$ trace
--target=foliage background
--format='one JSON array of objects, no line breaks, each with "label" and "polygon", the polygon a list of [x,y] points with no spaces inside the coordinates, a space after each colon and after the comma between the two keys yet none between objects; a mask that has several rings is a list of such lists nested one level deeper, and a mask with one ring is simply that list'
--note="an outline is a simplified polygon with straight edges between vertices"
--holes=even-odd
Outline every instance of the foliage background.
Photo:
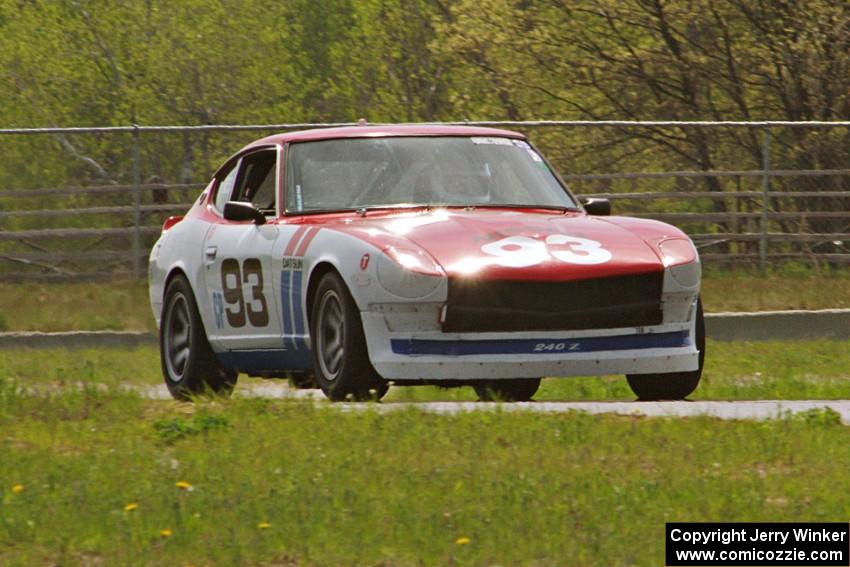
[{"label": "foliage background", "polygon": [[[850,117],[850,4],[840,0],[293,0],[269,3],[230,0],[0,0],[0,127],[323,123],[353,122],[364,116],[371,122],[487,120],[842,120]],[[762,167],[766,132],[757,128],[551,128],[534,130],[531,137],[561,173],[757,170]],[[131,205],[131,193],[18,197],[3,192],[56,187],[133,184],[134,159],[131,133],[0,137],[0,215],[5,211]],[[205,132],[144,133],[139,139],[141,183],[206,183],[214,169],[237,148],[266,132]],[[771,129],[770,159],[773,169],[846,169],[850,158],[850,129],[844,127],[825,129],[791,128]],[[679,226],[693,235],[760,232],[756,199],[721,198],[617,202],[618,213],[684,212],[721,214],[710,221],[684,221]],[[850,215],[833,212],[850,210],[850,197],[771,198],[770,209],[799,215],[770,220],[770,232],[838,235],[850,233]],[[603,179],[572,183],[577,193],[761,191],[760,177]],[[135,219],[125,213],[74,217],[0,216],[1,229],[131,226]],[[814,192],[846,189],[848,175],[773,178],[772,190]],[[826,238],[813,245],[771,244],[771,253],[848,253],[842,238]],[[755,256],[756,243],[723,243],[711,250]],[[167,195],[168,203],[186,203],[197,193],[198,187]],[[102,245],[100,240],[79,244],[53,243],[53,249],[88,249]],[[161,204],[156,195],[144,193],[142,204]],[[155,227],[162,222],[155,213],[142,221]]]},{"label": "foliage background", "polygon": [[[497,120],[502,119],[838,120],[850,115],[850,6],[839,0],[577,0],[330,0],[247,3],[230,0],[123,0],[0,0],[0,125],[7,127],[154,124],[212,124],[371,121]],[[705,170],[762,158],[757,131],[556,131],[540,137],[554,160],[566,171],[593,170],[603,163],[623,168],[684,166]],[[4,167],[0,168],[0,187],[43,185],[47,177],[92,182],[126,179],[128,160],[114,140],[52,138],[4,140]],[[170,153],[153,155],[158,140],[146,139],[146,174],[173,181],[199,180],[227,153],[216,135],[183,135],[179,145],[169,138]],[[812,167],[844,158],[847,133],[791,132],[776,147],[789,166]],[[46,164],[27,159],[35,149],[75,157]]]}]

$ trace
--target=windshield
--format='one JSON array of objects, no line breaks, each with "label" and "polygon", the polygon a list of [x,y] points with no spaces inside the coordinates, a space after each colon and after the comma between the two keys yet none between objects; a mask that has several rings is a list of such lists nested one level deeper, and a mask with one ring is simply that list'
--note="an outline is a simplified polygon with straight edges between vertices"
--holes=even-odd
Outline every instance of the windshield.
[{"label": "windshield", "polygon": [[291,144],[287,160],[287,211],[294,212],[349,209],[405,205],[531,206],[577,208],[576,204],[555,177],[540,155],[525,141],[500,137],[386,137],[326,140]]}]

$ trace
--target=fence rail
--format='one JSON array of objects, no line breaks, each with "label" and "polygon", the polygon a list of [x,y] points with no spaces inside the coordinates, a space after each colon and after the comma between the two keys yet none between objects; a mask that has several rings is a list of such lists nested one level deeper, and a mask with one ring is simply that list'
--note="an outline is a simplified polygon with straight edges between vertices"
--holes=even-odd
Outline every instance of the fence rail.
[{"label": "fence rail", "polygon": [[[626,120],[514,120],[481,121],[463,120],[452,121],[406,124],[458,125],[505,128],[602,127],[625,128],[683,128],[687,127],[708,128],[735,128],[756,129],[779,128],[801,128],[814,129],[844,127],[850,127],[850,121],[684,121],[646,120],[642,121]],[[0,129],[0,135],[94,134],[192,132],[219,132],[286,131],[306,129],[357,126],[361,122],[339,122],[337,123],[298,123],[223,125],[137,125],[94,127],[52,127],[30,128],[8,128]],[[385,123],[370,123],[374,125],[382,125]]]},{"label": "fence rail", "polygon": [[[810,132],[818,132],[814,140],[815,155],[828,135],[840,136],[835,146],[843,147],[850,132],[850,122],[722,121],[463,121],[440,123],[542,130],[547,134],[575,129],[613,131],[621,134],[618,143],[640,140],[658,132],[707,133],[730,130],[756,141],[757,147],[730,167],[672,168],[668,170],[612,171],[614,159],[581,173],[569,173],[562,176],[580,196],[610,198],[616,213],[661,220],[679,225],[694,239],[706,264],[754,264],[764,268],[772,262],[796,261],[850,265],[850,172],[842,155],[830,160],[799,159],[800,167],[777,162],[777,157]],[[193,173],[179,182],[165,182],[145,173],[171,157],[177,147],[187,156],[210,141],[206,136],[355,125],[351,123],[319,124],[293,124],[47,128],[0,128],[0,147],[11,140],[64,138],[61,145],[67,152],[66,138],[110,140],[109,146],[125,152],[115,179],[100,182],[41,187],[31,185],[0,190],[0,280],[56,280],[109,278],[119,275],[142,277],[147,249],[159,232],[164,217],[187,210],[196,194],[206,185]],[[107,169],[75,147],[73,157],[81,168]],[[245,142],[226,142],[217,162]],[[165,143],[158,137],[145,146],[147,137],[169,136]],[[780,142],[775,133],[792,132]],[[683,133],[669,139],[688,139]],[[653,187],[639,189],[648,182]]]},{"label": "fence rail", "polygon": [[133,234],[152,235],[160,233],[161,228],[157,226],[151,226],[137,227],[129,226],[131,227],[113,228],[102,228],[82,229],[72,228],[24,230],[8,232],[0,232],[0,241],[14,241],[32,239],[59,239],[80,238],[133,235]]},{"label": "fence rail", "polygon": [[[765,170],[743,170],[739,171],[685,171],[651,172],[606,173],[602,174],[571,174],[562,176],[566,181],[576,180],[580,181],[624,179],[657,179],[674,177],[681,178],[705,178],[709,177],[718,178],[761,177],[765,175]],[[840,169],[827,169],[823,170],[769,170],[769,177],[796,177],[819,176],[845,176],[850,175],[850,170]],[[708,192],[712,195],[717,196],[717,194]]]}]

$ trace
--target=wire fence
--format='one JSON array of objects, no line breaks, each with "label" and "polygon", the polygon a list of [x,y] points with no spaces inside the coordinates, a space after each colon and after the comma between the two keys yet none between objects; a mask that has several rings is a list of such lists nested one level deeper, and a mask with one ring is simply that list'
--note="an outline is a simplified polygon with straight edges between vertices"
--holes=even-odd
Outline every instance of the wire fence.
[{"label": "wire fence", "polygon": [[[525,131],[579,195],[611,198],[615,213],[657,219],[679,226],[695,240],[706,264],[765,267],[783,262],[802,262],[818,266],[850,264],[850,122],[491,121],[442,123],[500,127]],[[70,280],[144,276],[147,256],[165,218],[186,211],[218,165],[241,146],[264,133],[355,124],[304,124],[169,126],[130,126],[95,128],[24,128],[0,130],[0,280]]]}]

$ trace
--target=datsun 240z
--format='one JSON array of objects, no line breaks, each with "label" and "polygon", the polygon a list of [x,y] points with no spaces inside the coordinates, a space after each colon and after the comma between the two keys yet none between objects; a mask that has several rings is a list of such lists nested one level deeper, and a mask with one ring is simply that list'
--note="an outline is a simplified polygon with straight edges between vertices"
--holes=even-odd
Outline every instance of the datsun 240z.
[{"label": "datsun 240z", "polygon": [[481,399],[530,400],[544,377],[623,374],[639,399],[680,399],[694,391],[701,376],[705,349],[703,317],[699,296],[701,265],[693,242],[678,228],[652,220],[611,216],[607,200],[578,201],[540,153],[521,134],[503,130],[460,126],[408,125],[322,129],[274,135],[252,142],[225,162],[185,216],[168,218],[149,258],[150,300],[159,329],[162,371],[172,395],[183,399],[204,391],[230,393],[240,373],[264,377],[287,377],[303,387],[316,383],[331,400],[380,399],[391,384],[472,385]]}]

